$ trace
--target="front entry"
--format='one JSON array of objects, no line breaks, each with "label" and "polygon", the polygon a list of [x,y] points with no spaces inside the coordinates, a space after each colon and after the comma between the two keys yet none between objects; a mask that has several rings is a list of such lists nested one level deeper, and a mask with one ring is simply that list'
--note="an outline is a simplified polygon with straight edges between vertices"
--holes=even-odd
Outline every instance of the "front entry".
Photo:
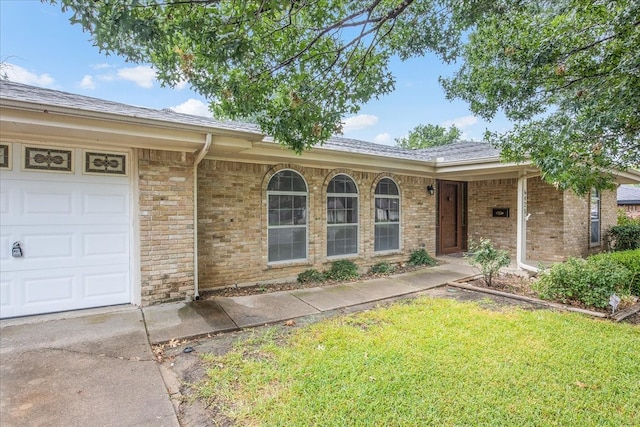
[{"label": "front entry", "polygon": [[438,254],[447,254],[463,252],[466,248],[467,237],[466,222],[466,183],[458,181],[437,181],[438,207],[438,230],[437,234],[438,240]]}]

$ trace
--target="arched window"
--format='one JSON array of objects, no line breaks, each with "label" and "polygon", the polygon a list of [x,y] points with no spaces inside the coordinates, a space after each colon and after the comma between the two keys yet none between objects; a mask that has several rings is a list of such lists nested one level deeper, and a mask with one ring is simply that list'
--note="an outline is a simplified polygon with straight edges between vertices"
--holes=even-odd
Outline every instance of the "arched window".
[{"label": "arched window", "polygon": [[330,182],[327,189],[327,256],[338,256],[358,253],[358,191],[355,182],[347,175],[342,174],[334,177]]},{"label": "arched window", "polygon": [[268,210],[268,262],[275,262],[307,259],[307,186],[303,178],[296,171],[284,170],[275,174],[270,180],[267,188]]},{"label": "arched window", "polygon": [[590,195],[590,244],[593,246],[599,245],[601,240],[600,235],[600,210],[601,204],[600,193],[597,189],[593,188]]},{"label": "arched window", "polygon": [[396,250],[400,249],[400,197],[398,188],[395,182],[388,178],[383,178],[378,183],[375,190],[375,228],[374,251],[378,252]]}]

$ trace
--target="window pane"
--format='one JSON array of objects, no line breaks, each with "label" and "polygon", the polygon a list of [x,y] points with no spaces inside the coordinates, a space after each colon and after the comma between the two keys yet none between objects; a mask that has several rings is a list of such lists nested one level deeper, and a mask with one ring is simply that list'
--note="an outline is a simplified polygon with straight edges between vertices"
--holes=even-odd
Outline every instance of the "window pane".
[{"label": "window pane", "polygon": [[395,250],[399,249],[399,224],[376,224],[375,227],[375,236],[374,251],[380,251]]},{"label": "window pane", "polygon": [[375,201],[376,210],[375,213],[375,222],[398,222],[400,219],[399,209],[400,205],[398,198],[376,198]]},{"label": "window pane", "polygon": [[347,226],[329,226],[327,230],[327,256],[334,256],[350,254],[357,254],[357,225],[349,225]]},{"label": "window pane", "polygon": [[302,259],[306,259],[306,227],[293,227],[291,228],[286,228],[270,229],[268,238],[269,252],[269,262]]},{"label": "window pane", "polygon": [[592,221],[591,224],[591,243],[599,243],[600,241],[600,225],[599,221]]},{"label": "window pane", "polygon": [[327,222],[331,224],[358,223],[357,214],[357,198],[353,197],[327,197]]},{"label": "window pane", "polygon": [[382,178],[384,179],[380,180],[376,187],[375,194],[378,195],[399,195],[398,189],[395,183],[391,179],[387,178]]},{"label": "window pane", "polygon": [[306,184],[300,175],[294,171],[286,170],[277,173],[270,179],[267,190],[270,191],[307,192]]},{"label": "window pane", "polygon": [[353,193],[357,193],[357,189],[355,183],[351,178],[346,175],[338,175],[330,181],[327,190],[327,194]]}]

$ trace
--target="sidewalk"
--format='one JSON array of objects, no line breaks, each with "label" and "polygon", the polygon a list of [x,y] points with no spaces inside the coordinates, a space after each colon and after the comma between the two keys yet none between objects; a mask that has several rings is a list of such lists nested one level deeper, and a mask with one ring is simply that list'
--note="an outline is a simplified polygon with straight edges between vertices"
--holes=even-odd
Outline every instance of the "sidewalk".
[{"label": "sidewalk", "polygon": [[237,297],[218,297],[211,300],[173,303],[142,308],[151,344],[166,342],[175,339],[191,338],[283,321],[346,307],[383,300],[426,290],[476,274],[474,270],[464,262],[455,262],[423,270],[370,280],[328,286]]},{"label": "sidewalk", "polygon": [[3,426],[85,426],[89,425],[112,426],[180,426],[171,398],[177,385],[165,382],[151,348],[152,344],[257,326],[349,307],[355,310],[361,305],[423,291],[475,274],[464,260],[447,259],[448,264],[390,277],[329,286],[246,296],[157,305],[141,309],[128,305],[6,320],[0,321],[0,416]]}]

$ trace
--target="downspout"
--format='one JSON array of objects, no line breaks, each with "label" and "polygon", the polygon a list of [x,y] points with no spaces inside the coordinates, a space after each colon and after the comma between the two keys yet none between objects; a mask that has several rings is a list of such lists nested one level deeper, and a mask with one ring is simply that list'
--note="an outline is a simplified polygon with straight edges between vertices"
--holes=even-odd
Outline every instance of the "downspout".
[{"label": "downspout", "polygon": [[517,195],[517,210],[518,214],[517,219],[517,238],[516,259],[518,269],[530,271],[535,273],[539,272],[538,268],[529,265],[525,263],[526,257],[526,251],[527,241],[526,237],[527,233],[527,229],[526,224],[530,215],[527,211],[527,175],[525,174],[518,178]]},{"label": "downspout", "polygon": [[194,161],[193,174],[193,210],[194,224],[193,231],[194,235],[193,239],[194,243],[193,261],[194,283],[194,300],[200,300],[199,289],[198,255],[198,181],[197,177],[198,173],[198,166],[208,153],[210,149],[212,138],[211,134],[209,132],[205,138],[205,142],[201,149],[196,152],[196,156]]}]

